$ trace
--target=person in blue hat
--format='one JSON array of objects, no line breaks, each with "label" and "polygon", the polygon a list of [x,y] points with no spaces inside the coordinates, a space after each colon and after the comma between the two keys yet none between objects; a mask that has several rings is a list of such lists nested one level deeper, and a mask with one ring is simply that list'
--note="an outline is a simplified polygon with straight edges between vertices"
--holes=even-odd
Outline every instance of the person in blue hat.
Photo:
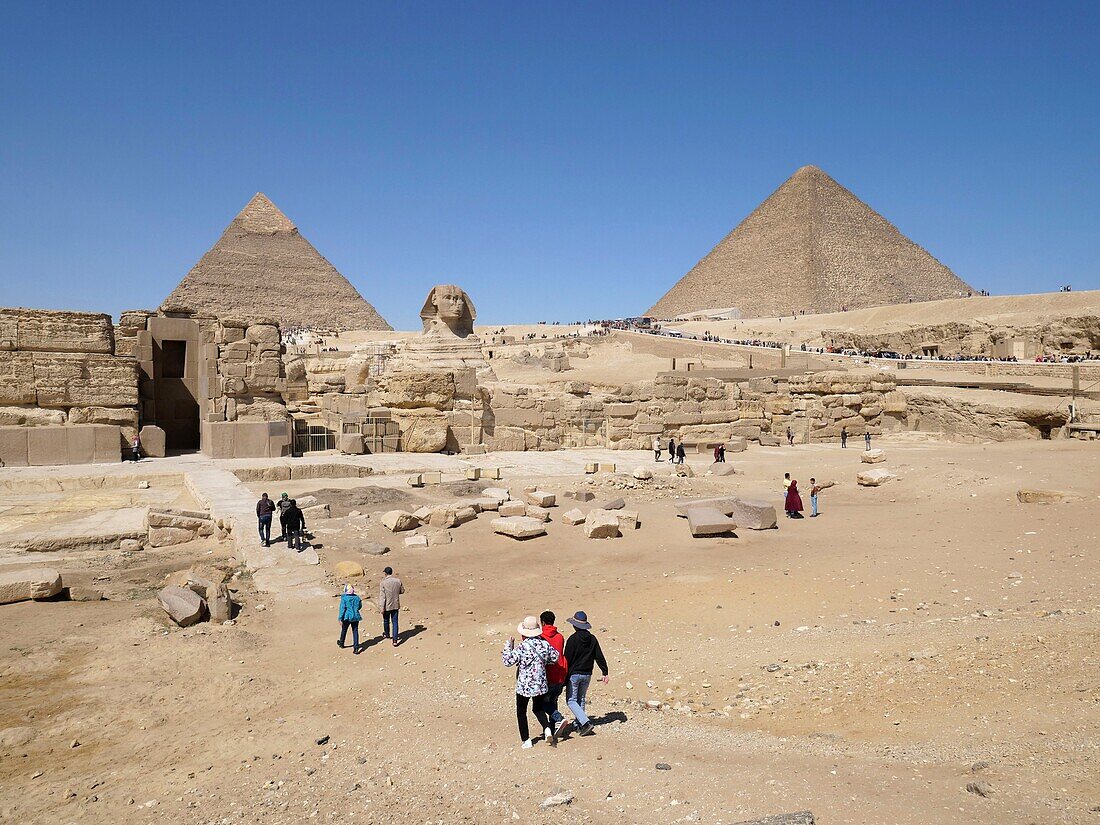
[{"label": "person in blue hat", "polygon": [[585,711],[586,695],[592,679],[594,665],[598,665],[603,674],[601,681],[606,684],[609,680],[609,669],[598,640],[591,632],[591,626],[584,611],[578,611],[566,621],[574,627],[574,632],[567,641],[565,647],[565,657],[568,662],[568,681],[567,705],[575,717],[578,735],[584,736],[592,732],[593,726]]}]

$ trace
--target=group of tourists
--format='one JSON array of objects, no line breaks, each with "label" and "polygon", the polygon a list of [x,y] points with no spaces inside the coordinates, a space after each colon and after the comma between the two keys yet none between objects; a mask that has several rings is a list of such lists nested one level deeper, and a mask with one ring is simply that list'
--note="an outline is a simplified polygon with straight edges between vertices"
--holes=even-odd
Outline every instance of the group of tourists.
[{"label": "group of tourists", "polygon": [[267,548],[271,545],[271,527],[274,514],[278,511],[281,530],[281,536],[275,540],[285,541],[291,549],[300,552],[304,549],[303,539],[306,526],[304,514],[295,499],[290,499],[287,493],[283,492],[277,502],[271,500],[265,491],[256,505],[260,543]]},{"label": "group of tourists", "polygon": [[[686,457],[686,452],[683,443],[677,444],[673,438],[670,438],[667,444],[670,463],[683,465]],[[662,461],[663,457],[664,443],[660,437],[655,437],[652,446],[655,457],[655,461]],[[724,447],[722,451],[724,460]]]},{"label": "group of tourists", "polygon": [[[804,509],[797,480],[792,478],[789,472],[784,474],[783,486],[784,510],[787,518],[803,518],[802,513]],[[810,477],[810,486],[811,517],[819,516],[818,505],[818,497],[823,487],[818,485],[815,478]]]},{"label": "group of tourists", "polygon": [[[400,596],[405,593],[403,582],[394,573],[392,567],[386,566],[383,572],[384,576],[380,582],[377,606],[382,619],[383,627],[382,640],[391,639],[393,648],[400,646],[399,625]],[[353,653],[358,656],[367,645],[360,646],[359,629],[361,618],[362,600],[351,583],[347,583],[344,587],[338,609],[338,619],[342,628],[336,645],[342,649],[346,647],[346,638],[349,628],[352,634]]]},{"label": "group of tourists", "polygon": [[[528,707],[533,712],[542,732],[542,738],[554,748],[575,724],[577,735],[586,736],[593,732],[593,723],[586,713],[586,696],[592,680],[594,666],[598,666],[603,675],[600,680],[606,684],[609,679],[609,669],[598,639],[591,632],[591,625],[584,611],[579,611],[566,620],[575,629],[567,641],[555,626],[555,613],[545,610],[540,617],[528,616],[518,625],[519,645],[512,636],[505,643],[501,656],[504,667],[516,667],[516,706],[518,730],[523,749],[531,748],[539,737],[530,738]],[[563,691],[566,695],[566,704],[574,719],[570,722],[557,708]]]}]

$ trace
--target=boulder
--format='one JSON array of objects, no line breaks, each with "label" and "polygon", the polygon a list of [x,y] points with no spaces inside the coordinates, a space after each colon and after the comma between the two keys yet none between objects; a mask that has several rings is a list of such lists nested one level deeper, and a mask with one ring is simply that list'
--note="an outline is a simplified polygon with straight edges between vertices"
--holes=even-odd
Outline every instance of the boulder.
[{"label": "boulder", "polygon": [[687,464],[674,465],[671,475],[675,477],[693,478],[695,474],[691,466]]},{"label": "boulder", "polygon": [[521,517],[526,515],[527,506],[523,502],[517,501],[506,501],[499,506],[498,511],[501,516],[508,517]]},{"label": "boulder", "polygon": [[593,539],[615,538],[621,535],[618,514],[606,509],[594,509],[588,512],[584,524],[584,530],[586,537]]},{"label": "boulder", "polygon": [[179,627],[187,627],[201,620],[206,610],[205,602],[199,595],[189,588],[174,586],[170,586],[159,591],[157,599],[161,607]]},{"label": "boulder", "polygon": [[773,529],[777,527],[777,515],[776,508],[765,500],[737,497],[732,497],[729,501],[730,506],[722,512],[727,515],[741,528],[756,530]]},{"label": "boulder", "polygon": [[546,523],[551,520],[551,515],[549,509],[533,505],[528,505],[526,508],[526,516]]},{"label": "boulder", "polygon": [[142,452],[149,457],[164,457],[166,454],[166,435],[164,430],[158,426],[154,425],[146,425],[141,427],[139,434]]},{"label": "boulder", "polygon": [[365,570],[358,562],[347,560],[338,562],[334,565],[333,572],[336,577],[341,579],[361,577],[365,575]]},{"label": "boulder", "polygon": [[500,504],[510,500],[510,491],[506,488],[499,488],[491,487],[483,490],[480,497],[489,498],[495,498]]},{"label": "boulder", "polygon": [[28,600],[39,600],[49,598],[59,593],[62,589],[62,577],[56,569],[39,567],[0,573],[0,604],[5,604]]},{"label": "boulder", "polygon": [[872,464],[884,462],[886,458],[884,451],[881,449],[876,448],[861,452],[861,462],[863,463]]},{"label": "boulder", "polygon": [[400,532],[415,529],[419,524],[419,520],[414,516],[406,511],[398,510],[391,510],[382,515],[380,521],[384,527],[392,532]]},{"label": "boulder", "polygon": [[645,467],[637,467],[632,474],[633,478],[640,480],[649,480],[653,478],[653,474],[651,470]]},{"label": "boulder", "polygon": [[637,529],[639,525],[639,514],[635,511],[620,510],[616,512],[620,529],[623,533]]},{"label": "boulder", "polygon": [[212,586],[207,590],[206,603],[210,621],[219,624],[232,618],[232,602],[227,585],[223,583]]},{"label": "boulder", "polygon": [[736,522],[714,507],[698,506],[689,509],[687,513],[688,525],[692,536],[696,538],[728,534],[734,531],[737,526]]},{"label": "boulder", "polygon": [[432,527],[438,529],[448,529],[458,524],[455,509],[448,507],[436,507],[432,512],[428,519],[428,524]]},{"label": "boulder", "polygon": [[875,487],[896,478],[894,474],[884,469],[877,469],[859,472],[856,477],[857,484],[866,487]]},{"label": "boulder", "polygon": [[710,474],[717,477],[728,477],[736,474],[736,470],[732,464],[723,462],[717,462],[711,465]]},{"label": "boulder", "polygon": [[69,600],[78,602],[99,601],[104,599],[104,595],[102,591],[96,588],[78,585],[74,585],[67,588]]},{"label": "boulder", "polygon": [[1084,500],[1084,496],[1079,494],[1065,491],[1041,489],[1020,489],[1017,493],[1017,498],[1020,503],[1052,504]]},{"label": "boulder", "polygon": [[519,539],[524,539],[544,535],[546,531],[545,524],[537,519],[524,516],[499,517],[492,521],[491,526],[494,532]]},{"label": "boulder", "polygon": [[625,506],[625,501],[621,498],[616,498],[594,506],[596,509],[605,510],[622,510]]},{"label": "boulder", "polygon": [[568,525],[573,526],[584,523],[586,516],[578,507],[565,512],[561,518],[562,522]]},{"label": "boulder", "polygon": [[496,498],[478,498],[476,502],[478,509],[483,512],[488,511],[498,511],[501,504],[500,500]]},{"label": "boulder", "polygon": [[476,520],[479,509],[474,506],[468,505],[459,507],[455,511],[455,521],[456,525],[461,525],[471,521]]},{"label": "boulder", "polygon": [[120,540],[119,550],[125,552],[135,552],[140,551],[144,548],[142,542],[136,539],[128,538]]},{"label": "boulder", "polygon": [[527,503],[541,508],[551,507],[556,505],[556,495],[543,491],[536,490],[526,493],[526,499]]}]

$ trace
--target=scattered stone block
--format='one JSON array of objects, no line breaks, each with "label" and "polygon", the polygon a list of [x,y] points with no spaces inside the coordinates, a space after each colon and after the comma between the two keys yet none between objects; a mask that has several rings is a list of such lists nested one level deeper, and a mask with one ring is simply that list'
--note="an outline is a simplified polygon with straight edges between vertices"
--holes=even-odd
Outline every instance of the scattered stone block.
[{"label": "scattered stone block", "polygon": [[599,467],[598,463],[586,463],[584,469],[585,474],[594,474],[598,471]]},{"label": "scattered stone block", "polygon": [[738,525],[733,520],[717,509],[712,507],[699,506],[690,508],[687,513],[689,529],[693,537],[697,538],[728,534],[734,531]]},{"label": "scattered stone block", "polygon": [[439,471],[431,471],[429,472],[425,472],[421,474],[424,484],[430,484],[434,485],[442,483],[442,473]]},{"label": "scattered stone block", "polygon": [[815,819],[813,813],[808,811],[797,812],[770,816],[738,823],[738,825],[815,825]]},{"label": "scattered stone block", "polygon": [[437,507],[432,512],[428,520],[428,524],[432,527],[438,529],[448,529],[457,525],[456,511],[452,508],[448,507]]},{"label": "scattered stone block", "polygon": [[595,500],[595,494],[588,490],[579,490],[574,492],[572,496],[577,502],[586,503]]},{"label": "scattered stone block", "polygon": [[735,437],[726,442],[725,445],[726,452],[742,452],[747,450],[747,440],[743,437]]},{"label": "scattered stone block", "polygon": [[477,518],[478,509],[473,506],[463,506],[455,509],[455,520],[456,526],[464,524]]},{"label": "scattered stone block", "polygon": [[499,506],[498,511],[501,517],[519,517],[526,516],[527,506],[523,502],[517,501],[507,501]]},{"label": "scattered stone block", "polygon": [[716,477],[727,477],[737,474],[733,464],[721,462],[712,464],[709,473]]},{"label": "scattered stone block", "polygon": [[412,535],[404,538],[404,543],[405,547],[414,548],[424,548],[428,547],[428,540],[426,536],[422,535]]},{"label": "scattered stone block", "polygon": [[496,498],[500,504],[509,501],[511,497],[510,492],[507,488],[501,488],[491,487],[483,490],[480,496],[487,498]]},{"label": "scattered stone block", "polygon": [[527,493],[526,498],[527,503],[544,508],[556,506],[556,495],[547,492],[535,490]]},{"label": "scattered stone block", "polygon": [[503,477],[500,468],[481,468],[481,477],[486,479],[499,480]]},{"label": "scattered stone block", "polygon": [[545,524],[537,519],[524,516],[512,516],[493,519],[491,526],[494,532],[519,539],[524,539],[544,535],[546,531]]},{"label": "scattered stone block", "polygon": [[777,515],[776,508],[765,500],[737,497],[733,497],[730,501],[730,507],[722,512],[731,517],[738,527],[754,530],[760,530],[773,529],[777,527]]},{"label": "scattered stone block", "polygon": [[637,467],[632,474],[633,478],[645,481],[653,478],[653,474],[650,469],[643,467]]},{"label": "scattered stone block", "polygon": [[57,570],[50,568],[32,568],[22,570],[0,573],[0,604],[5,604],[28,600],[39,600],[49,598],[59,593],[62,589],[62,578]]},{"label": "scattered stone block", "polygon": [[477,506],[481,512],[490,511],[497,511],[501,503],[499,499],[495,498],[480,498],[476,500]]},{"label": "scattered stone block", "polygon": [[881,449],[877,448],[861,452],[861,462],[863,463],[872,464],[884,462],[886,459],[885,452]]},{"label": "scattered stone block", "polygon": [[420,488],[424,486],[425,482],[422,474],[415,474],[407,477],[407,485],[414,488]]},{"label": "scattered stone block", "polygon": [[617,472],[617,465],[613,463],[600,462],[598,465],[599,472],[604,473],[613,473]]},{"label": "scattered stone block", "polygon": [[78,602],[99,601],[104,599],[104,595],[102,591],[96,588],[79,585],[67,587],[69,600]]},{"label": "scattered stone block", "polygon": [[615,512],[618,518],[620,529],[623,533],[637,529],[639,525],[639,514],[635,511],[620,510]]},{"label": "scattered stone block", "polygon": [[161,607],[178,626],[187,627],[201,620],[206,610],[205,602],[199,595],[189,588],[174,586],[169,586],[158,592],[158,601]]},{"label": "scattered stone block", "polygon": [[1065,491],[1041,489],[1020,489],[1017,493],[1017,498],[1020,503],[1052,504],[1084,500],[1084,496],[1079,494]]},{"label": "scattered stone block", "polygon": [[163,429],[158,426],[152,425],[146,425],[140,428],[139,435],[140,443],[142,451],[147,457],[164,457],[166,454],[166,435]]},{"label": "scattered stone block", "polygon": [[568,525],[573,526],[584,523],[586,519],[585,515],[579,508],[574,508],[564,513],[562,517],[562,522]]},{"label": "scattered stone block", "polygon": [[453,540],[451,534],[446,530],[430,530],[423,534],[427,540],[428,546],[439,546],[452,543]]},{"label": "scattered stone block", "polygon": [[367,541],[360,546],[360,551],[367,555],[380,556],[389,552],[390,548],[386,545],[372,541]]},{"label": "scattered stone block", "polygon": [[603,502],[595,506],[596,509],[607,510],[622,510],[625,506],[625,501],[621,498],[617,498]]},{"label": "scattered stone block", "polygon": [[780,441],[778,437],[769,433],[761,433],[759,437],[759,442],[761,446],[767,446],[776,447],[780,446]]},{"label": "scattered stone block", "polygon": [[467,480],[472,481],[478,481],[481,477],[481,470],[478,468],[467,468],[466,472],[466,476]]},{"label": "scattered stone block", "polygon": [[351,455],[362,455],[365,451],[364,439],[362,433],[346,433],[341,434],[338,447],[341,453]]},{"label": "scattered stone block", "polygon": [[125,552],[135,552],[140,551],[144,548],[142,542],[136,539],[128,538],[120,539],[119,550]]},{"label": "scattered stone block", "polygon": [[350,578],[361,577],[366,574],[364,568],[357,562],[349,560],[345,560],[335,564],[333,571],[335,576],[339,578]]},{"label": "scattered stone block", "polygon": [[307,525],[313,520],[331,518],[330,504],[317,504],[303,508],[303,514],[306,518]]},{"label": "scattered stone block", "polygon": [[677,477],[692,478],[696,475],[690,465],[684,464],[673,466],[672,476]]},{"label": "scattered stone block", "polygon": [[527,505],[526,510],[526,516],[537,519],[545,523],[551,521],[551,515],[548,509],[534,505]]},{"label": "scattered stone block", "polygon": [[884,469],[877,469],[859,472],[856,478],[858,485],[866,487],[875,487],[887,482],[896,478],[894,474]]},{"label": "scattered stone block", "polygon": [[605,509],[597,508],[588,512],[584,524],[584,530],[586,537],[593,539],[615,538],[621,535],[618,515],[614,512]]},{"label": "scattered stone block", "polygon": [[188,529],[176,527],[151,527],[148,532],[148,546],[156,548],[181,544],[194,540],[197,536],[196,532]]},{"label": "scattered stone block", "polygon": [[400,532],[415,529],[419,524],[419,520],[410,513],[400,510],[391,510],[382,515],[380,520],[383,526],[392,532]]},{"label": "scattered stone block", "polygon": [[436,505],[425,505],[414,511],[412,515],[421,523],[426,523],[436,508]]},{"label": "scattered stone block", "polygon": [[207,590],[206,603],[210,621],[219,624],[232,618],[232,603],[228,587],[222,582]]}]

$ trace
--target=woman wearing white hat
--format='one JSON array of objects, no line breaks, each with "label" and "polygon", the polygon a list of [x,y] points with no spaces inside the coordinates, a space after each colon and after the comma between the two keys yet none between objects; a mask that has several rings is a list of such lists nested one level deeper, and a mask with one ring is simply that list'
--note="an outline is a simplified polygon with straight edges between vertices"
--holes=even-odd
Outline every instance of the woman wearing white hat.
[{"label": "woman wearing white hat", "polygon": [[[514,637],[508,639],[502,652],[502,663],[507,667],[517,667],[516,688],[516,702],[518,726],[523,748],[531,748],[534,742],[530,739],[527,712],[529,702],[547,693],[546,663],[557,663],[561,654],[541,636],[542,631],[538,618],[528,615],[516,629],[523,639],[517,647]],[[532,709],[552,747],[557,744],[550,722],[539,701],[534,701]]]}]

